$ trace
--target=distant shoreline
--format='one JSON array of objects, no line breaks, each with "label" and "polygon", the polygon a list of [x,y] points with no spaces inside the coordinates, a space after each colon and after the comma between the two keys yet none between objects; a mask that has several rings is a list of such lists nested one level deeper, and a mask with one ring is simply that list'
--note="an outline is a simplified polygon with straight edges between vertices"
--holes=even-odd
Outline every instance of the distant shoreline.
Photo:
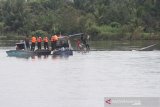
[{"label": "distant shoreline", "polygon": [[[90,35],[90,40],[96,41],[111,40],[160,40],[160,34],[156,33],[143,33],[135,35],[130,33],[126,33],[122,34],[118,33],[111,33],[107,34],[102,34],[94,35]],[[0,40],[24,40],[26,36],[24,35],[17,35],[13,34],[9,34],[6,36],[3,35],[2,37],[0,34]],[[31,36],[32,35],[28,36],[31,37]]]}]

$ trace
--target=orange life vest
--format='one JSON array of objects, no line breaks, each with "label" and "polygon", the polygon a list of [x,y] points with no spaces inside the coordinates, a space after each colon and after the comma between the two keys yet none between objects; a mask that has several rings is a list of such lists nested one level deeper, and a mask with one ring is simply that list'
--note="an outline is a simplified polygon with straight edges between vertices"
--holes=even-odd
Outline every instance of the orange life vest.
[{"label": "orange life vest", "polygon": [[38,37],[37,40],[37,42],[42,42],[42,38],[40,37]]},{"label": "orange life vest", "polygon": [[58,36],[56,35],[55,35],[51,37],[51,41],[54,42],[58,40]]},{"label": "orange life vest", "polygon": [[48,42],[48,37],[45,37],[44,40],[44,42]]},{"label": "orange life vest", "polygon": [[36,38],[37,37],[33,36],[31,41],[33,42],[31,43],[36,43]]}]

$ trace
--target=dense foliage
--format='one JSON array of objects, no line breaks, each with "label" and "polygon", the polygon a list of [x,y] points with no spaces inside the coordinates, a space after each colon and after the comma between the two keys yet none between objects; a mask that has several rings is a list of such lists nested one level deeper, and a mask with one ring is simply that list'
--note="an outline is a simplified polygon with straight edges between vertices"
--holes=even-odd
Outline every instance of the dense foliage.
[{"label": "dense foliage", "polygon": [[0,0],[0,31],[1,35],[15,34],[20,35],[31,35],[32,33],[49,34],[58,33],[60,32],[64,34],[70,34],[74,33],[83,32],[87,33],[91,35],[92,39],[142,39],[140,38],[147,39],[159,39],[160,25],[160,0]]}]

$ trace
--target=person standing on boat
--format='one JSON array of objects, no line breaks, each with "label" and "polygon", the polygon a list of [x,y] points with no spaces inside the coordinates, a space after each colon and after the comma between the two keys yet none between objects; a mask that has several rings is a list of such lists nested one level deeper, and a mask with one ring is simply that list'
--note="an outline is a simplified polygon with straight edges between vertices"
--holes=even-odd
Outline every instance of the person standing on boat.
[{"label": "person standing on boat", "polygon": [[30,42],[30,40],[28,35],[27,35],[24,41],[25,41],[26,49],[29,50],[30,48],[29,40]]},{"label": "person standing on boat", "polygon": [[81,42],[86,46],[84,47],[88,50],[90,50],[90,47],[88,43],[87,44],[87,40],[89,40],[89,35],[87,35],[87,38],[84,38],[84,35],[81,35]]},{"label": "person standing on boat", "polygon": [[51,38],[51,44],[52,50],[56,49],[56,44],[58,40],[58,36],[57,35],[53,35]]},{"label": "person standing on boat", "polygon": [[78,40],[77,38],[76,42],[77,50],[82,50],[83,47],[79,38]]},{"label": "person standing on boat", "polygon": [[32,34],[31,43],[32,41],[31,47],[31,51],[34,51],[35,50],[35,46],[36,42],[37,41],[35,36],[33,35]]},{"label": "person standing on boat", "polygon": [[49,49],[48,42],[49,41],[47,36],[45,36],[44,39],[44,49],[46,49],[44,50]]},{"label": "person standing on boat", "polygon": [[88,50],[90,50],[89,41],[90,37],[91,36],[87,35],[86,40],[86,45],[85,45]]},{"label": "person standing on boat", "polygon": [[39,36],[38,35],[37,42],[37,46],[39,50],[41,50],[41,46],[42,38]]}]

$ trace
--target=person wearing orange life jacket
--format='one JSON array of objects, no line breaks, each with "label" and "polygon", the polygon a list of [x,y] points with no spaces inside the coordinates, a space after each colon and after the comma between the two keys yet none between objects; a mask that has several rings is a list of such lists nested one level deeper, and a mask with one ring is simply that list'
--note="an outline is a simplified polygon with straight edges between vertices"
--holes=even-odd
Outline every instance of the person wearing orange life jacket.
[{"label": "person wearing orange life jacket", "polygon": [[56,49],[56,44],[58,40],[58,36],[57,35],[53,35],[51,38],[51,44],[52,50]]},{"label": "person wearing orange life jacket", "polygon": [[32,41],[31,47],[31,51],[34,51],[35,50],[35,46],[36,42],[37,41],[35,36],[33,35],[32,34],[31,43]]},{"label": "person wearing orange life jacket", "polygon": [[44,49],[49,49],[48,43],[49,41],[47,36],[45,36],[43,40],[44,40]]},{"label": "person wearing orange life jacket", "polygon": [[38,49],[41,49],[41,45],[42,39],[40,36],[38,36],[37,41],[37,45]]}]

